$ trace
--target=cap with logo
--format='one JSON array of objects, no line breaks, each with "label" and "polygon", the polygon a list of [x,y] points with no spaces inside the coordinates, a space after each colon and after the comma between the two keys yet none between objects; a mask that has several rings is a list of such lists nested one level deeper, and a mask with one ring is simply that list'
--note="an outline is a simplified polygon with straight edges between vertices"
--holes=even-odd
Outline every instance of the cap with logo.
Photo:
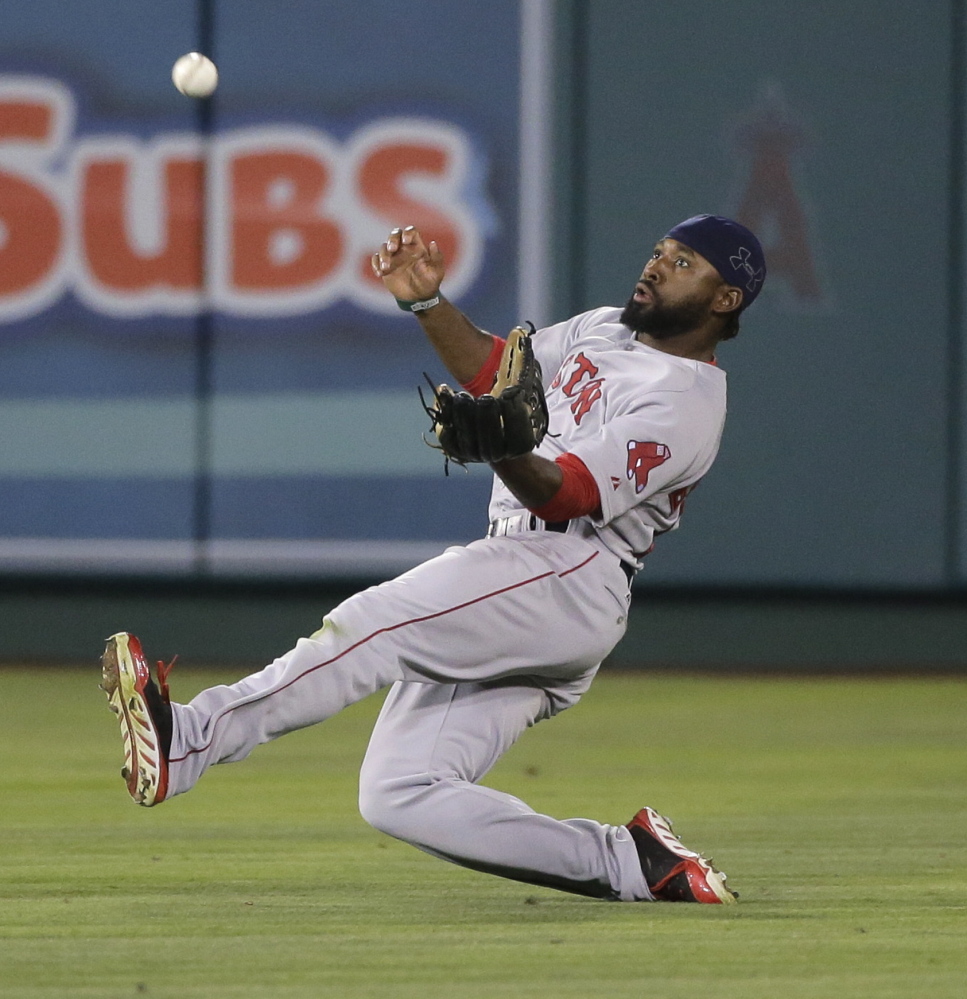
[{"label": "cap with logo", "polygon": [[666,234],[665,238],[676,240],[702,256],[717,270],[727,284],[741,288],[743,292],[742,310],[751,304],[757,296],[766,276],[766,266],[764,254],[758,239],[748,228],[733,220],[720,216],[706,214],[694,216],[676,225]]}]

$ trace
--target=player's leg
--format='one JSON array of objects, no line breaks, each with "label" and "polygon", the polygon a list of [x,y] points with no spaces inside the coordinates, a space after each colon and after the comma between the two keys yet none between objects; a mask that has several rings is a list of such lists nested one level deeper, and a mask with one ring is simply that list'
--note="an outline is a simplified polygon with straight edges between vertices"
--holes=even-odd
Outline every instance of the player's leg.
[{"label": "player's leg", "polygon": [[[552,534],[545,540],[516,543],[505,537],[454,549],[394,580],[355,595],[329,614],[323,628],[265,669],[234,684],[207,689],[186,705],[170,705],[172,732],[168,756],[167,797],[189,790],[211,764],[241,760],[257,745],[290,731],[325,720],[343,707],[401,678],[415,677],[434,682],[487,679],[523,673],[551,672],[557,676],[578,675],[602,659],[623,633],[626,594],[618,592],[625,581],[616,563],[578,539]],[[140,738],[142,715],[120,699],[122,730]]]},{"label": "player's leg", "polygon": [[[340,642],[300,639],[295,648],[262,670],[234,684],[210,687],[187,704],[171,702],[166,678],[169,668],[159,663],[154,676],[137,637],[120,632],[109,639],[102,660],[102,686],[120,722],[124,749],[123,776],[133,800],[148,807],[191,788],[210,765],[243,759],[256,746],[282,734],[320,721],[401,677],[398,661],[391,655],[376,655],[362,662],[356,657],[341,655]],[[312,684],[306,678],[325,668],[324,676]]]},{"label": "player's leg", "polygon": [[556,707],[577,699],[590,678],[549,690],[519,681],[487,684],[435,685],[405,681],[392,687],[375,727],[361,771],[360,812],[373,826],[441,858],[483,872],[594,897],[630,901],[651,899],[633,836],[627,828],[579,818],[560,820],[536,812],[517,798],[477,783],[526,728],[553,713]]},{"label": "player's leg", "polygon": [[367,649],[348,650],[346,642],[328,634],[317,633],[318,637],[300,639],[296,646],[264,669],[236,683],[206,689],[187,705],[173,704],[174,721],[169,760],[169,797],[190,789],[210,765],[242,760],[257,746],[285,734],[326,720],[337,712],[397,680],[402,675],[397,657],[379,641],[372,641]]},{"label": "player's leg", "polygon": [[626,594],[615,595],[608,587],[613,581],[619,589],[626,582],[618,566],[579,540],[553,534],[548,545],[516,543],[505,538],[453,549],[394,580],[354,595],[329,614],[322,629],[262,671],[233,685],[205,690],[188,705],[174,705],[174,732],[170,755],[169,796],[189,789],[210,764],[240,760],[259,744],[296,729],[321,722],[344,707],[404,677],[444,683],[550,671],[560,676],[578,676],[601,661],[623,633]]}]

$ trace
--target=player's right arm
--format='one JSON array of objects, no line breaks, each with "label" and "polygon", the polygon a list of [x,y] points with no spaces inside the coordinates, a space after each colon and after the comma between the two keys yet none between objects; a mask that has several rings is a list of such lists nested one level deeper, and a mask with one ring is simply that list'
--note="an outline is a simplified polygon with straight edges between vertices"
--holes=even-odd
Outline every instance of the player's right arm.
[{"label": "player's right arm", "polygon": [[439,297],[439,304],[415,313],[427,337],[448,370],[462,384],[470,383],[487,362],[494,349],[494,338],[477,327],[459,310],[439,293],[445,273],[445,260],[435,241],[424,242],[418,230],[410,226],[402,229],[394,228],[371,260],[374,274],[381,279],[387,289],[398,301],[423,302]]}]

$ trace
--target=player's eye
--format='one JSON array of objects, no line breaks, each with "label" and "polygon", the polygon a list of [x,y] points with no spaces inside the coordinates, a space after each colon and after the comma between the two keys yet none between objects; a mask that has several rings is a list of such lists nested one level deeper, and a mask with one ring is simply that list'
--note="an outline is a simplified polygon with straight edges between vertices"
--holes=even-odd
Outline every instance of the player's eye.
[{"label": "player's eye", "polygon": [[678,257],[675,262],[677,266],[686,268],[690,266],[690,262],[684,258]]}]

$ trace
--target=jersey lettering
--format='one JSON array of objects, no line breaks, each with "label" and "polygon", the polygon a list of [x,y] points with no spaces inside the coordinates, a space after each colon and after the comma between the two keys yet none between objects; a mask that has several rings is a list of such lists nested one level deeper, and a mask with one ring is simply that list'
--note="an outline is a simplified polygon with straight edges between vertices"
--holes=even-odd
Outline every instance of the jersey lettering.
[{"label": "jersey lettering", "polygon": [[593,380],[597,375],[599,370],[598,367],[588,360],[582,352],[577,355],[574,359],[574,368],[567,382],[564,386],[562,390],[565,396],[569,398],[573,396],[577,390],[578,384],[586,377]]},{"label": "jersey lettering", "polygon": [[565,367],[568,363],[574,363],[568,379],[561,389],[566,398],[576,398],[570,407],[577,426],[601,396],[604,379],[596,377],[599,370],[583,353],[578,353],[572,360],[565,362],[552,383],[551,388],[558,388],[561,384]]},{"label": "jersey lettering", "polygon": [[579,425],[584,416],[588,413],[594,404],[602,395],[601,386],[604,379],[594,379],[583,386],[577,398],[570,407],[575,419],[575,423]]},{"label": "jersey lettering", "polygon": [[635,481],[636,493],[640,494],[645,489],[651,471],[665,462],[672,456],[670,450],[666,445],[655,442],[640,442],[632,440],[628,442],[627,478]]}]

